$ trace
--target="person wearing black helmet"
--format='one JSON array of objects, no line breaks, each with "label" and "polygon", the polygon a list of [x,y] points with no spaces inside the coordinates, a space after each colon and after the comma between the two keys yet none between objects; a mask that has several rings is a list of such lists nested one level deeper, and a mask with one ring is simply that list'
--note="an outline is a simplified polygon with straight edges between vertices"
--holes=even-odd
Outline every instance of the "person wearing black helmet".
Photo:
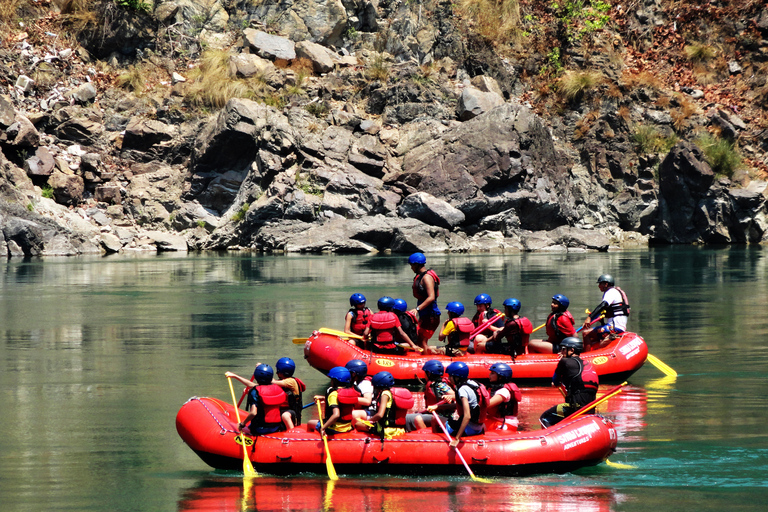
[{"label": "person wearing black helmet", "polygon": [[366,297],[360,293],[354,293],[349,300],[351,307],[345,316],[345,325],[344,332],[350,334],[354,334],[362,336],[366,328],[369,324],[373,313],[370,309],[366,307]]},{"label": "person wearing black helmet", "polygon": [[[490,295],[485,293],[481,293],[475,297],[474,304],[476,307],[476,312],[472,318],[475,329],[487,321],[499,315],[500,311],[492,307],[492,299]],[[485,343],[489,340],[493,333],[497,332],[503,328],[505,322],[503,317],[500,317],[478,334],[474,338],[469,349],[470,353],[483,353],[478,351],[478,345],[480,345],[480,351],[484,350]]]},{"label": "person wearing black helmet", "polygon": [[422,253],[418,252],[410,255],[408,262],[415,275],[412,286],[412,292],[417,301],[417,307],[410,311],[418,318],[418,340],[414,340],[422,349],[425,354],[429,352],[428,342],[440,324],[440,310],[437,304],[439,292],[440,279],[433,269],[426,269],[426,256]]},{"label": "person wearing black helmet", "polygon": [[575,320],[570,312],[568,311],[569,301],[567,297],[561,294],[556,294],[552,297],[551,308],[551,312],[546,321],[546,331],[548,336],[548,340],[530,340],[529,345],[529,352],[542,353],[557,353],[560,351],[559,346],[560,342],[567,337],[576,335]]},{"label": "person wearing black helmet", "polygon": [[274,373],[272,368],[265,364],[258,364],[254,371],[255,383],[230,372],[224,374],[229,378],[233,378],[241,382],[249,388],[248,397],[246,404],[247,416],[239,423],[239,429],[252,435],[262,435],[285,430],[289,427],[282,421],[282,410],[287,409],[288,403],[287,395],[282,388],[272,383]]},{"label": "person wearing black helmet", "polygon": [[344,367],[335,367],[328,371],[328,376],[331,380],[331,385],[326,391],[325,396],[315,396],[316,401],[325,399],[325,408],[322,420],[312,420],[308,421],[308,427],[319,431],[322,435],[348,432],[353,429],[353,412],[357,404],[360,393],[352,387],[352,379],[350,371]]},{"label": "person wearing black helmet", "polygon": [[465,309],[462,303],[453,301],[447,304],[445,309],[448,313],[448,317],[438,338],[439,342],[447,340],[447,345],[443,348],[434,349],[433,353],[441,353],[453,357],[465,357],[470,344],[470,335],[474,327],[472,321],[468,318],[461,316]]},{"label": "person wearing black helmet", "polygon": [[[450,444],[453,448],[457,446],[462,436],[473,436],[483,434],[485,430],[484,423],[486,414],[488,393],[484,386],[472,380],[468,379],[469,369],[465,362],[454,361],[445,369],[452,387],[456,393],[456,411],[458,418],[445,421],[445,427],[448,433],[452,438]],[[440,425],[432,425],[434,432],[441,432]],[[436,406],[430,406],[427,410],[434,411]]]},{"label": "person wearing black helmet", "polygon": [[[587,350],[607,345],[615,335],[626,331],[628,317],[630,312],[630,308],[626,293],[620,288],[615,285],[614,278],[608,274],[602,274],[597,280],[597,284],[601,292],[603,293],[601,303],[594,308],[584,323],[582,334]],[[600,326],[594,327],[593,325],[603,314],[604,316]]]},{"label": "person wearing black helmet", "polygon": [[[495,331],[489,340],[485,343],[475,343],[475,353],[486,353],[510,355],[514,358],[527,352],[531,334],[533,330],[533,326],[528,318],[520,316],[521,302],[515,298],[508,298],[503,303],[505,311],[506,322],[501,330]],[[503,339],[507,339],[507,343],[503,343]]]},{"label": "person wearing black helmet", "polygon": [[562,356],[556,368],[552,381],[552,385],[558,387],[562,386],[564,390],[566,403],[562,403],[552,407],[543,413],[540,418],[540,422],[544,428],[548,428],[581,409],[595,399],[599,383],[598,377],[591,364],[583,362],[579,356],[583,348],[583,342],[578,337],[566,337],[560,344]]},{"label": "person wearing black helmet", "polygon": [[403,349],[398,344],[399,341],[403,341],[409,345],[413,350],[419,350],[419,348],[408,336],[403,330],[399,319],[392,311],[395,300],[390,297],[386,296],[379,299],[377,303],[379,311],[372,316],[371,322],[364,332],[363,336],[366,337],[370,336],[371,349],[373,352],[385,354],[403,354]]},{"label": "person wearing black helmet", "polygon": [[486,423],[496,430],[509,430],[516,431],[518,427],[518,405],[522,397],[520,389],[512,381],[512,369],[508,364],[499,362],[492,365],[489,369],[489,378],[490,384],[489,389],[491,397],[488,404],[487,417],[491,421]]}]

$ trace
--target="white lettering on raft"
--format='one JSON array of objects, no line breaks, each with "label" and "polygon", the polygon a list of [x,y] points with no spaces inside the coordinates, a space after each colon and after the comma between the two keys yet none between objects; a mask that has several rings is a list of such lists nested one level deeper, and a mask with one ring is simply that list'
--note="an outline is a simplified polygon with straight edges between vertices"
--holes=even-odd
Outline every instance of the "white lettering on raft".
[{"label": "white lettering on raft", "polygon": [[626,345],[619,348],[619,350],[626,359],[630,359],[631,358],[639,353],[639,349],[642,344],[642,340],[636,338]]},{"label": "white lettering on raft", "polygon": [[600,431],[600,427],[594,422],[590,422],[589,424],[567,432],[557,437],[559,442],[564,443],[563,448],[567,450],[584,443],[591,439],[592,435],[593,434]]}]

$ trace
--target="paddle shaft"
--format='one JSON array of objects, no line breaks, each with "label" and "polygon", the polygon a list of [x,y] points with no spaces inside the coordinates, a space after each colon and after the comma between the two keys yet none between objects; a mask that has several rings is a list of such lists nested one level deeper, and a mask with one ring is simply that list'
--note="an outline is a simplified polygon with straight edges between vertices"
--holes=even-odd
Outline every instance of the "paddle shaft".
[{"label": "paddle shaft", "polygon": [[[245,434],[240,431],[240,436],[243,448],[244,457],[243,462],[244,477],[254,477],[259,475],[255,470],[248,456],[245,440]],[[235,413],[238,424],[238,430],[240,425],[240,420],[239,409],[236,402],[233,386],[230,378],[227,378],[233,402],[235,406]]]},{"label": "paddle shaft", "polygon": [[626,381],[612,389],[599,398],[581,408],[574,414],[568,417],[568,419],[574,419],[584,414],[588,411],[595,408],[612,397],[621,392],[623,387],[627,385]]},{"label": "paddle shaft", "polygon": [[546,326],[546,322],[535,328],[531,331],[531,333],[535,332],[541,329]]},{"label": "paddle shaft", "polygon": [[[603,314],[591,321],[590,324],[591,325],[598,321],[602,319],[606,316]],[[582,326],[578,328],[575,332],[577,333],[581,331],[584,327],[583,324]]]},{"label": "paddle shaft", "polygon": [[475,338],[478,334],[482,332],[492,324],[501,318],[505,317],[504,313],[498,313],[498,314],[489,319],[481,324],[470,333],[469,339],[471,340]]},{"label": "paddle shaft", "polygon": [[[248,392],[248,388],[246,387],[243,392],[241,396],[239,401],[237,402],[237,406],[235,407],[239,408],[244,398]],[[252,377],[250,379],[251,382],[253,382],[255,377],[253,374]]]},{"label": "paddle shaft", "polygon": [[[453,447],[460,460],[469,474],[473,480],[477,478],[469,466],[461,453],[457,447]],[[452,440],[444,425],[435,411],[432,411],[433,418],[438,424],[441,428],[445,435],[448,442],[450,443]]]},{"label": "paddle shaft", "polygon": [[667,376],[673,377],[677,377],[677,372],[666,364],[656,357],[649,353],[647,356],[647,360],[654,366]]},{"label": "paddle shaft", "polygon": [[[328,476],[330,480],[338,480],[338,477],[332,462],[331,456],[327,440],[327,436],[321,432],[322,440],[323,440],[326,457],[326,467]],[[321,430],[323,425],[323,413],[321,405],[319,400],[316,401],[318,410],[320,426]]]}]

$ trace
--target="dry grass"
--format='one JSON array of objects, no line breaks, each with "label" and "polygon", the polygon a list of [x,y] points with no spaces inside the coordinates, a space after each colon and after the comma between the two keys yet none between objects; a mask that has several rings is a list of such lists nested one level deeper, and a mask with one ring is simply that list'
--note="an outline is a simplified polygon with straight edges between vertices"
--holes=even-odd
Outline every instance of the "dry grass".
[{"label": "dry grass", "polygon": [[511,44],[520,42],[522,37],[520,9],[519,0],[459,0],[457,7],[457,12],[466,19],[468,24],[483,37],[497,45]]},{"label": "dry grass", "polygon": [[384,55],[380,53],[370,62],[367,65],[367,76],[370,80],[386,82],[389,76],[390,68],[388,63]]},{"label": "dry grass", "polygon": [[144,68],[140,65],[131,65],[127,70],[122,73],[116,78],[115,83],[118,87],[126,89],[136,93],[140,93],[144,91],[147,81]]},{"label": "dry grass", "polygon": [[712,46],[702,43],[693,43],[684,47],[684,53],[689,61],[694,64],[704,64],[714,59],[717,54],[716,50]]},{"label": "dry grass", "polygon": [[0,0],[0,27],[9,27],[16,24],[18,17],[18,13],[20,6],[28,0]]},{"label": "dry grass", "polygon": [[622,106],[617,110],[617,115],[626,122],[629,123],[631,119],[631,115],[630,110],[627,106]]},{"label": "dry grass", "polygon": [[637,88],[641,88],[659,91],[663,88],[662,82],[657,75],[647,71],[643,71],[635,75],[625,74],[623,79],[627,86],[633,89]]},{"label": "dry grass", "polygon": [[99,21],[99,15],[96,9],[96,0],[63,0],[60,6],[63,22],[70,31],[72,36],[76,37],[84,32],[94,29]]},{"label": "dry grass", "polygon": [[200,65],[190,73],[190,85],[185,96],[187,101],[194,106],[218,109],[224,107],[231,98],[246,98],[250,99],[263,98],[267,92],[267,88],[263,81],[259,78],[239,79],[232,75],[229,65],[229,54],[224,50],[208,50],[202,55]]},{"label": "dry grass", "polygon": [[557,92],[561,97],[570,102],[575,102],[579,101],[587,94],[598,86],[603,80],[603,76],[600,72],[586,71],[570,71],[565,73],[558,82]]},{"label": "dry grass", "polygon": [[671,104],[671,100],[669,96],[664,95],[660,95],[654,103],[657,106],[664,108],[668,108]]}]

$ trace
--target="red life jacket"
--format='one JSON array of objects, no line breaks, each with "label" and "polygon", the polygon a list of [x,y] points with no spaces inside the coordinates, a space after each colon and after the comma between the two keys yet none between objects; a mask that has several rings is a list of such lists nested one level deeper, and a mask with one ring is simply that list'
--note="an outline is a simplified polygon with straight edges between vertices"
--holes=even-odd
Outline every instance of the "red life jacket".
[{"label": "red life jacket", "polygon": [[275,384],[269,384],[267,385],[259,385],[254,388],[259,399],[256,420],[257,426],[268,426],[268,424],[282,423],[281,414],[281,409],[288,407],[288,399],[284,389]]},{"label": "red life jacket", "polygon": [[[546,324],[546,330],[548,337],[548,341],[551,343],[557,344],[565,338],[575,334],[575,329],[574,327],[575,321],[569,310],[564,312],[553,312],[548,316]],[[565,317],[570,325],[570,332],[564,332],[558,324],[558,320],[562,317]]]},{"label": "red life jacket", "polygon": [[384,349],[391,349],[396,347],[395,343],[395,334],[397,331],[396,327],[399,322],[398,318],[393,312],[383,311],[379,311],[372,316],[371,321],[371,341],[378,347]]},{"label": "red life jacket", "polygon": [[352,332],[358,335],[362,335],[367,327],[370,323],[370,320],[373,314],[369,308],[360,309],[352,308],[349,311],[353,316],[350,327],[351,327]]},{"label": "red life jacket", "polygon": [[[484,312],[477,311],[473,317],[472,321],[475,327],[479,327],[481,324],[497,315],[499,315],[501,312],[494,308],[495,309],[490,309]],[[497,324],[501,321],[503,326],[503,317],[491,324],[493,326],[499,326],[495,324]],[[484,332],[490,331],[490,329],[486,329]]]},{"label": "red life jacket", "polygon": [[[425,402],[426,406],[434,405],[438,403],[443,398],[438,398],[436,392],[436,387],[440,382],[433,382],[426,386],[425,393]],[[450,387],[450,383],[447,375],[443,375],[442,383]]]},{"label": "red life jacket", "polygon": [[516,324],[518,329],[516,333],[511,335],[513,339],[509,339],[512,346],[512,353],[515,355],[521,355],[525,353],[528,346],[533,327],[531,321],[526,317],[520,317],[515,319],[510,320],[507,324],[512,323]]},{"label": "red life jacket", "polygon": [[287,409],[294,411],[297,419],[297,424],[301,424],[301,417],[303,406],[302,393],[306,390],[306,386],[298,377],[291,377],[296,381],[299,391],[297,395],[290,390],[285,390],[287,397],[287,402],[288,406]]},{"label": "red life jacket", "polygon": [[[358,399],[361,395],[356,389],[349,387],[351,388],[336,388],[338,405],[340,412],[340,420],[347,422],[352,420],[352,413],[355,409],[358,403]],[[325,421],[327,421],[330,417],[332,412],[330,407],[326,407]],[[333,391],[333,388],[329,388],[326,394],[326,405],[328,402],[328,398]]]},{"label": "red life jacket", "polygon": [[[483,384],[468,380],[465,384],[473,390],[476,395],[478,403],[478,406],[470,409],[470,421],[477,423],[484,423],[486,419],[488,406],[491,397],[488,389]],[[457,394],[457,402],[458,400],[458,392]]]},{"label": "red life jacket", "polygon": [[581,380],[581,385],[584,389],[597,391],[599,384],[599,377],[595,370],[593,365],[589,362],[579,360],[583,363],[583,367],[579,379],[574,380]]},{"label": "red life jacket", "polygon": [[411,392],[404,388],[394,387],[389,390],[393,398],[393,402],[389,407],[383,419],[379,422],[382,427],[397,427],[401,428],[405,426],[406,422],[406,412],[414,406],[414,399]]},{"label": "red life jacket", "polygon": [[425,300],[428,296],[426,288],[422,282],[424,275],[430,275],[434,281],[435,298],[439,297],[439,288],[440,280],[436,273],[431,269],[429,269],[416,275],[413,282],[412,289],[413,295],[417,300],[421,301]]},{"label": "red life jacket", "polygon": [[457,317],[452,319],[451,319],[456,329],[448,335],[448,348],[462,348],[466,349],[470,343],[470,335],[475,326],[469,318],[463,317]]},{"label": "red life jacket", "polygon": [[497,389],[505,388],[509,391],[511,398],[509,402],[503,402],[497,406],[496,411],[489,411],[487,415],[495,415],[496,417],[503,418],[507,416],[517,416],[518,412],[518,406],[522,396],[520,389],[514,383],[508,382],[500,386],[495,386],[491,388],[491,395],[493,395]]}]

